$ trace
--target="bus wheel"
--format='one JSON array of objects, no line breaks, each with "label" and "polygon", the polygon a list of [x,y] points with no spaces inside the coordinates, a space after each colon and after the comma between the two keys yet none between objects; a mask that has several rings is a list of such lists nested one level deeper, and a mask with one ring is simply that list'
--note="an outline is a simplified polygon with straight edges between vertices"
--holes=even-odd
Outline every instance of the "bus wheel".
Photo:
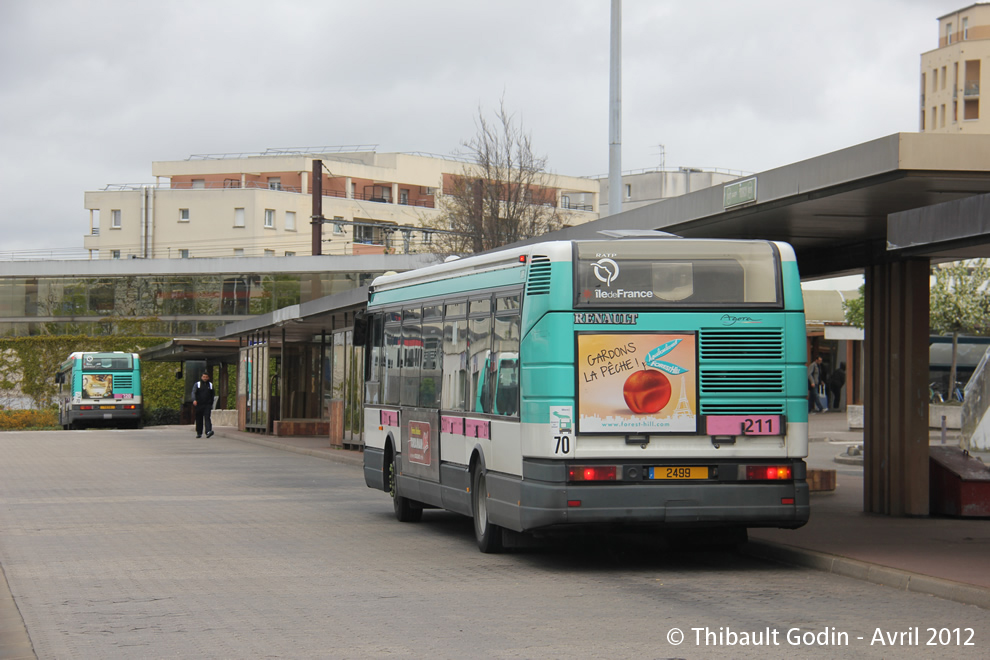
[{"label": "bus wheel", "polygon": [[487,514],[487,489],[485,471],[482,465],[478,465],[472,475],[472,507],[475,535],[479,549],[484,553],[500,553],[503,549],[502,529],[489,521]]},{"label": "bus wheel", "polygon": [[389,491],[393,499],[393,506],[396,519],[401,522],[419,522],[422,517],[423,510],[421,506],[409,499],[397,494],[398,454],[395,454],[389,467]]}]

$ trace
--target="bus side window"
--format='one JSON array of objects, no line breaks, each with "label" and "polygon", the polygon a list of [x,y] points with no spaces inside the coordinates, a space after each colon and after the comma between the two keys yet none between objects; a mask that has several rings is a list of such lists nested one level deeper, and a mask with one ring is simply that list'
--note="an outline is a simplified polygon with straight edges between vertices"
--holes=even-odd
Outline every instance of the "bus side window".
[{"label": "bus side window", "polygon": [[[433,309],[428,307],[424,309],[424,318],[422,328],[422,366],[419,398],[421,407],[436,408],[440,405],[440,385],[441,371],[440,362],[442,353],[441,348],[443,337],[443,327],[440,316],[439,308]],[[430,313],[436,311],[435,315]]]},{"label": "bus side window", "polygon": [[468,362],[467,345],[467,319],[450,318],[448,310],[448,315],[445,319],[443,328],[442,379],[441,408],[453,411],[467,411],[466,402],[467,375],[466,366]]},{"label": "bus side window", "polygon": [[388,323],[384,327],[384,347],[383,384],[384,388],[383,403],[390,405],[398,405],[400,398],[400,370],[402,331],[401,325]]},{"label": "bus side window", "polygon": [[494,336],[494,361],[497,366],[496,371],[494,403],[494,412],[499,415],[516,416],[519,411],[519,353],[521,326],[519,314],[505,315],[501,314],[495,317]]},{"label": "bus side window", "polygon": [[402,386],[399,403],[404,406],[421,406],[419,399],[423,345],[422,330],[420,318],[420,311],[416,309],[406,309],[404,313],[404,319],[402,329],[402,343],[400,352],[401,374],[401,380]]},{"label": "bus side window", "polygon": [[469,319],[469,367],[471,391],[468,400],[473,402],[472,409],[476,412],[483,412],[488,413],[492,411],[492,380],[494,376],[494,369],[491,362],[492,318],[490,310],[486,315]]}]

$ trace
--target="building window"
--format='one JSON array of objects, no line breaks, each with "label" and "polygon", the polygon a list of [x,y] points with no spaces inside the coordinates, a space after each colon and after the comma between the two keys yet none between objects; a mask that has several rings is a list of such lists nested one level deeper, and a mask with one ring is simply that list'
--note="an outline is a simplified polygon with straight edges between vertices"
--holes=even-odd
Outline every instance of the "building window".
[{"label": "building window", "polygon": [[947,107],[943,103],[940,107],[940,127],[943,128],[945,127],[945,108]]},{"label": "building window", "polygon": [[111,228],[120,229],[122,225],[121,224],[121,210],[111,210]]},{"label": "building window", "polygon": [[427,231],[423,231],[423,243],[427,245],[432,244],[433,232]]},{"label": "building window", "polygon": [[290,257],[294,256],[297,254],[293,251],[287,251],[283,254],[285,254],[285,256]]},{"label": "building window", "polygon": [[946,86],[947,73],[947,69],[944,65],[941,70],[941,89],[944,90]]},{"label": "building window", "polygon": [[179,257],[183,259],[188,259],[190,255],[188,249],[180,249],[179,252]]},{"label": "building window", "polygon": [[964,121],[971,120],[979,120],[979,98],[975,99],[964,99],[963,118]]},{"label": "building window", "polygon": [[932,105],[931,110],[931,127],[933,130],[937,128],[937,107]]},{"label": "building window", "polygon": [[271,190],[282,190],[281,180],[280,177],[269,177],[267,181],[268,181],[268,188]]},{"label": "building window", "polygon": [[409,205],[409,189],[400,189],[399,204],[404,205]]},{"label": "building window", "polygon": [[235,257],[243,257],[244,255],[244,248],[233,248],[233,253]]},{"label": "building window", "polygon": [[333,226],[333,234],[338,235],[344,235],[345,233],[344,227],[342,223],[344,218],[340,216],[335,216]]},{"label": "building window", "polygon": [[946,23],[946,45],[952,44],[952,23]]},{"label": "building window", "polygon": [[632,195],[631,186],[631,184],[626,184],[625,187],[625,195],[626,199],[631,199]]},{"label": "building window", "polygon": [[188,208],[179,209],[179,222],[189,222],[190,218],[190,212]]},{"label": "building window", "polygon": [[272,209],[265,209],[264,222],[264,228],[275,228],[275,211]]},{"label": "building window", "polygon": [[264,252],[264,256],[267,257],[274,257],[275,255],[275,251],[270,249],[265,249]]},{"label": "building window", "polygon": [[288,231],[296,231],[296,212],[287,211],[285,215],[285,229]]},{"label": "building window", "polygon": [[954,100],[952,106],[952,123],[958,123],[958,102]]},{"label": "building window", "polygon": [[245,227],[245,208],[234,208],[234,227]]},{"label": "building window", "polygon": [[120,249],[110,250],[111,258],[114,259],[120,259]]},{"label": "building window", "polygon": [[926,110],[922,109],[920,115],[920,130],[923,132],[925,129],[925,122],[926,118],[925,115],[925,111]]},{"label": "building window", "polygon": [[962,39],[967,41],[968,37],[968,18],[962,18]]},{"label": "building window", "polygon": [[206,185],[204,179],[192,179],[192,189],[205,189]]},{"label": "building window", "polygon": [[938,72],[937,68],[932,70],[932,91],[933,93],[938,91]]}]

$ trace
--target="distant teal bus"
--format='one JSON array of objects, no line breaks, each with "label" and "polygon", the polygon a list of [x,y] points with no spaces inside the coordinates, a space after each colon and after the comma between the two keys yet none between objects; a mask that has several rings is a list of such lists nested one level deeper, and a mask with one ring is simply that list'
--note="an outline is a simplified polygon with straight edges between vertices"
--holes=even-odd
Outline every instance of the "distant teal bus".
[{"label": "distant teal bus", "polygon": [[366,346],[364,475],[368,486],[390,493],[398,520],[419,521],[424,508],[442,508],[473,517],[477,545],[484,553],[501,551],[507,533],[624,525],[742,540],[748,527],[800,528],[809,518],[809,499],[805,461],[808,443],[805,323],[799,276],[793,248],[780,242],[684,239],[655,233],[618,232],[602,240],[553,241],[455,260],[427,268],[376,278],[370,289],[367,317],[355,327],[355,342]]},{"label": "distant teal bus", "polygon": [[62,363],[56,376],[60,423],[65,430],[97,425],[137,428],[140,424],[143,407],[142,401],[140,360],[137,354],[120,352],[74,352]]}]

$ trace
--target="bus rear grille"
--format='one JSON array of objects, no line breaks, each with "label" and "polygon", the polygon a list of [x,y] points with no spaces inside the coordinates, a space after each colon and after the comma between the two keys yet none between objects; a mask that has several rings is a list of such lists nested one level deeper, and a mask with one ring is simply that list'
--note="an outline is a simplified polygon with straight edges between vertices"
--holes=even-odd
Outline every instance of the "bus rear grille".
[{"label": "bus rear grille", "polygon": [[704,415],[761,415],[784,414],[784,403],[719,403],[715,404],[702,402],[700,413]]},{"label": "bus rear grille", "polygon": [[736,371],[700,369],[700,389],[703,394],[737,394],[741,395],[758,394],[782,394],[784,390],[784,376],[781,370],[756,370]]},{"label": "bus rear grille", "polygon": [[115,388],[125,388],[129,389],[133,387],[133,379],[132,375],[128,374],[124,375],[122,374],[120,375],[114,375],[113,384]]},{"label": "bus rear grille", "polygon": [[533,255],[530,260],[527,288],[527,295],[544,295],[549,294],[550,290],[551,274],[551,266],[549,257],[544,255]]},{"label": "bus rear grille", "polygon": [[702,360],[737,360],[768,359],[777,360],[783,358],[783,331],[777,327],[758,330],[740,330],[702,329],[700,335],[700,356]]}]

